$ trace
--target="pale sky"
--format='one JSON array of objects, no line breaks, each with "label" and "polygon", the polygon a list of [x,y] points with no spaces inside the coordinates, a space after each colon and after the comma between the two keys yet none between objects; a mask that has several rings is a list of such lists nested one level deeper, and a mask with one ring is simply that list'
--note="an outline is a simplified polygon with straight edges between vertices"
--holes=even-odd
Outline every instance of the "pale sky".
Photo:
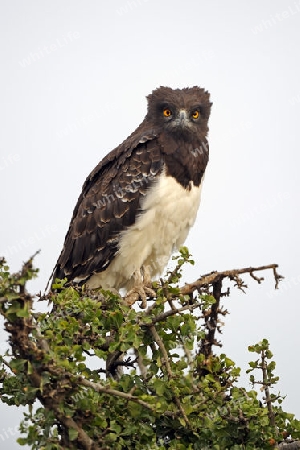
[{"label": "pale sky", "polygon": [[[187,242],[197,264],[186,271],[184,281],[190,282],[206,272],[276,263],[285,280],[276,292],[271,272],[264,272],[265,282],[258,286],[250,277],[244,277],[250,288],[245,295],[231,287],[232,296],[223,303],[229,311],[222,337],[224,351],[245,372],[253,355],[246,350],[249,345],[268,337],[277,365],[278,389],[287,396],[282,408],[300,418],[299,397],[299,288],[300,283],[299,214],[300,69],[300,1],[268,0],[210,0],[113,0],[108,2],[92,0],[10,1],[1,1],[0,19],[1,47],[1,97],[0,176],[2,188],[1,206],[2,210],[0,250],[15,272],[36,250],[42,249],[35,262],[40,269],[40,277],[28,286],[33,293],[43,290],[61,249],[71,216],[85,178],[104,155],[127,137],[143,119],[146,112],[146,95],[160,85],[179,88],[197,85],[210,91],[213,104],[210,122],[210,159],[206,174],[198,218]],[[6,449],[20,448],[15,442],[21,412],[1,404],[0,446]],[[0,331],[0,347],[5,348],[6,334]],[[247,377],[243,375],[242,382],[248,389]]]}]

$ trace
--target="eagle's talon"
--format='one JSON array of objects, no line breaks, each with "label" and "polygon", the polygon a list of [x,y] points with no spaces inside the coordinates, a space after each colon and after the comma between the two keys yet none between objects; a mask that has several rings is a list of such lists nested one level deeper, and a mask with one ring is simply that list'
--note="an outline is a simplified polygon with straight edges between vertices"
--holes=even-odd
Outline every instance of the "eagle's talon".
[{"label": "eagle's talon", "polygon": [[127,294],[125,298],[125,303],[126,301],[127,305],[131,306],[137,301],[141,300],[141,303],[140,308],[145,309],[147,308],[147,297],[154,298],[155,298],[156,294],[155,291],[147,286],[136,286],[130,290]]},{"label": "eagle's talon", "polygon": [[156,298],[156,292],[151,288],[147,286],[144,287],[146,293],[148,294],[148,297],[152,298],[150,299]]},{"label": "eagle's talon", "polygon": [[143,309],[146,309],[148,305],[147,306],[147,296],[150,298],[151,299],[156,297],[156,295],[155,291],[151,288],[147,286],[144,286],[143,289],[145,296],[145,297],[142,297],[142,304],[139,306]]}]

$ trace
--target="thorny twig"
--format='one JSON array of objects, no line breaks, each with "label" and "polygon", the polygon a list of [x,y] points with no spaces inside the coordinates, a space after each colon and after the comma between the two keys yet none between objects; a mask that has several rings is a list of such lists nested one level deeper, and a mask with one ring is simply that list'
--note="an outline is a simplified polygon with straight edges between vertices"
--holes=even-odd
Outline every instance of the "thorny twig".
[{"label": "thorny twig", "polygon": [[211,284],[220,279],[222,280],[227,277],[232,280],[235,280],[237,287],[243,290],[244,287],[248,287],[244,283],[240,281],[239,275],[246,273],[250,273],[250,275],[260,283],[262,280],[254,276],[254,272],[271,269],[273,269],[273,272],[275,280],[275,289],[278,289],[279,281],[285,277],[279,275],[277,271],[278,265],[276,264],[271,264],[263,266],[243,268],[241,269],[236,269],[220,272],[215,271],[208,274],[204,275],[196,281],[192,283],[184,285],[180,290],[181,295],[192,294],[196,290],[206,287]]},{"label": "thorny twig", "polygon": [[222,282],[226,277],[235,282],[236,287],[244,292],[247,287],[246,284],[240,276],[242,274],[249,273],[252,278],[260,284],[265,278],[254,275],[254,272],[271,269],[273,269],[273,272],[275,280],[275,288],[278,288],[279,281],[284,278],[277,273],[278,264],[271,264],[263,266],[229,270],[222,272],[214,272],[204,275],[194,283],[187,284],[180,289],[180,293],[183,295],[192,294],[196,290],[201,294],[204,288],[205,293],[209,292],[209,287],[212,286],[212,294],[215,299],[215,303],[211,305],[211,309],[204,314],[205,322],[205,337],[200,341],[199,352],[204,355],[207,360],[212,353],[213,346],[222,346],[216,339],[215,335],[217,331],[221,332],[220,328],[218,325],[219,320],[218,319],[219,314],[226,315],[228,311],[221,311],[220,304],[221,297],[228,294],[228,290],[224,294],[222,291]]}]

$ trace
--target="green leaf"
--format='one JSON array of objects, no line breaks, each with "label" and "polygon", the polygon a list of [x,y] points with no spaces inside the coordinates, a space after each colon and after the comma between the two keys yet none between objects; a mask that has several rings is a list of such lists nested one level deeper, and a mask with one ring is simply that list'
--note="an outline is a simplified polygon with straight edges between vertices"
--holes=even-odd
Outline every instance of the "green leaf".
[{"label": "green leaf", "polygon": [[68,433],[70,441],[73,441],[77,439],[78,437],[78,430],[77,430],[73,428],[69,428],[68,431]]},{"label": "green leaf", "polygon": [[19,317],[29,317],[29,314],[28,310],[24,308],[25,309],[20,309],[16,312],[16,316]]},{"label": "green leaf", "polygon": [[167,388],[166,382],[164,380],[156,378],[153,383],[153,386],[155,390],[157,395],[162,396]]},{"label": "green leaf", "polygon": [[18,438],[17,439],[17,443],[21,445],[21,446],[26,445],[28,444],[28,440],[29,439],[20,437]]},{"label": "green leaf", "polygon": [[122,325],[123,319],[123,313],[122,315],[121,311],[114,311],[111,315],[112,320],[116,327],[118,328]]}]

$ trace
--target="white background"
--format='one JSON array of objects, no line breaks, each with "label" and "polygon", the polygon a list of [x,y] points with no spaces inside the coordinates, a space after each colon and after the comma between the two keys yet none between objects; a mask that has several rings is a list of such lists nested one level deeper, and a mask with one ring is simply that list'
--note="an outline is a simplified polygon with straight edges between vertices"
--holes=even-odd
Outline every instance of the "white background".
[{"label": "white background", "polygon": [[[213,104],[210,126],[210,155],[198,218],[187,242],[197,264],[186,271],[185,280],[189,282],[210,271],[278,263],[285,280],[275,293],[272,272],[263,273],[266,282],[259,286],[247,276],[249,288],[246,296],[232,287],[230,298],[223,301],[229,311],[222,337],[223,350],[245,371],[253,355],[248,353],[247,346],[267,337],[270,341],[280,378],[278,389],[287,397],[282,407],[300,418],[299,397],[299,282],[299,183],[300,93],[299,78],[300,1],[190,0],[118,0],[106,2],[98,0],[7,1],[1,1],[0,25],[1,59],[1,130],[0,143],[1,219],[0,252],[6,257],[13,271],[19,270],[22,263],[37,250],[42,249],[35,262],[40,269],[40,277],[28,286],[33,293],[43,290],[61,249],[71,216],[85,178],[103,156],[128,136],[143,119],[146,112],[146,95],[160,85],[179,88],[197,85],[210,90]],[[0,443],[8,449],[20,448],[14,442],[22,411],[1,404]],[[1,331],[1,349],[5,349],[7,336]],[[247,378],[243,376],[242,383],[250,389]]]}]

